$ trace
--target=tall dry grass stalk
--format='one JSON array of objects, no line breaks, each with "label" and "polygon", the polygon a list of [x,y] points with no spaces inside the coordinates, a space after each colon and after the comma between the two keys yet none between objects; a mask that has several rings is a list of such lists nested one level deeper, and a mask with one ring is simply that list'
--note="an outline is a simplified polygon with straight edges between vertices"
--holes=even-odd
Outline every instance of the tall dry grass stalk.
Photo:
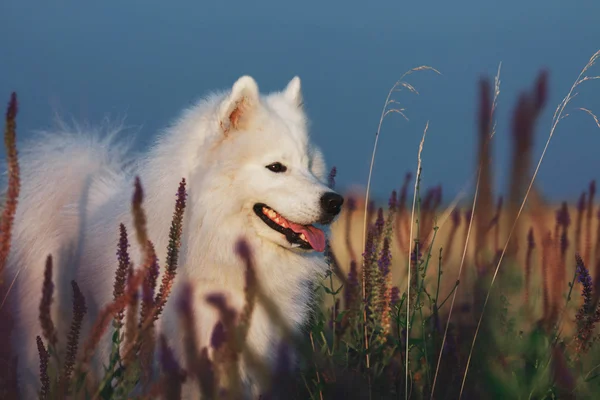
[{"label": "tall dry grass stalk", "polygon": [[[366,249],[368,208],[371,182],[377,148],[383,122],[386,116],[393,113],[401,114],[407,121],[408,119],[404,113],[405,109],[395,106],[399,103],[391,96],[395,93],[406,89],[413,93],[418,94],[418,91],[410,84],[403,79],[414,72],[429,70],[441,75],[441,73],[434,68],[423,65],[412,69],[403,74],[397,82],[393,85],[389,91],[384,104],[375,136],[365,195],[365,205],[363,227],[362,249]],[[367,330],[367,312],[365,308],[363,312],[364,336],[365,357],[367,370],[370,368],[369,351],[369,344]],[[366,273],[365,267],[363,262],[362,275],[362,297],[365,304],[367,300]]]},{"label": "tall dry grass stalk", "polygon": [[[421,168],[422,160],[421,156],[429,124],[427,122],[419,145],[417,157],[417,165],[412,205],[411,209],[409,239],[408,246],[411,250],[414,236],[413,231],[414,224],[411,222],[414,221],[415,211],[417,200],[418,187],[421,176]],[[415,274],[411,273],[412,265],[417,263],[412,261],[413,250],[408,255],[408,266],[407,287],[406,308],[407,312],[406,319],[406,328],[407,332],[410,332],[410,306],[411,286],[413,286],[413,282],[412,278]],[[405,390],[405,398],[408,398],[409,354],[409,341],[407,337],[405,352],[405,377],[406,381]],[[414,250],[414,254],[418,259],[419,248],[418,250],[418,243]]]}]

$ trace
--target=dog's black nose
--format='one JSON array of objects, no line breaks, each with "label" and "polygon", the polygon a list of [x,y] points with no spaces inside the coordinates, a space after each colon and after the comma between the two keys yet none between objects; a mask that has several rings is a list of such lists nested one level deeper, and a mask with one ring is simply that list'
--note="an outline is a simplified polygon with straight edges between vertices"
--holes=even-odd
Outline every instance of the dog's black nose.
[{"label": "dog's black nose", "polygon": [[338,194],[334,192],[328,192],[321,196],[320,200],[323,211],[328,215],[335,216],[340,213],[342,205],[344,201],[344,198]]}]

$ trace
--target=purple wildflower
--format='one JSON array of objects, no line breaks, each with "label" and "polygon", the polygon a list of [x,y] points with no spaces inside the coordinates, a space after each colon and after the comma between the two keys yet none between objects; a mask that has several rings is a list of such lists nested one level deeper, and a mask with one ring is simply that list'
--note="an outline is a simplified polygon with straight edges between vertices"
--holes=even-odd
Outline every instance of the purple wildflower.
[{"label": "purple wildflower", "polygon": [[576,317],[577,322],[576,349],[577,353],[583,352],[584,353],[588,351],[593,343],[592,340],[595,325],[600,319],[600,309],[594,312],[592,289],[592,279],[579,254],[576,254],[576,270],[578,282],[582,284],[582,295],[584,302],[582,306],[578,311]]},{"label": "purple wildflower", "polygon": [[442,199],[442,187],[443,186],[439,185],[435,188],[434,197],[434,207],[432,208],[436,209],[441,203]]},{"label": "purple wildflower", "polygon": [[456,354],[457,346],[457,344],[455,338],[454,329],[454,325],[450,324],[448,328],[448,332],[446,342],[443,350],[443,354],[446,355],[452,355]]},{"label": "purple wildflower", "polygon": [[375,234],[378,236],[382,234],[384,228],[385,222],[383,214],[383,209],[379,207],[377,218],[375,224]]},{"label": "purple wildflower", "polygon": [[350,211],[354,211],[356,208],[356,200],[353,196],[349,196],[347,199],[346,206],[347,210]]},{"label": "purple wildflower", "polygon": [[391,258],[390,243],[389,238],[386,237],[384,240],[383,245],[378,263],[379,270],[384,278],[389,274],[390,270],[391,262]]},{"label": "purple wildflower", "polygon": [[283,340],[279,345],[277,353],[276,371],[279,373],[284,373],[289,372],[290,367],[292,363],[291,356],[291,351],[288,344]]},{"label": "purple wildflower", "polygon": [[417,245],[411,253],[411,261],[412,263],[416,263],[421,260],[422,256],[422,252],[420,251],[419,250],[418,257],[416,252],[418,245]]},{"label": "purple wildflower", "polygon": [[391,290],[391,306],[394,307],[399,303],[400,299],[400,291],[398,287],[397,286],[393,286]]},{"label": "purple wildflower", "polygon": [[116,256],[117,254],[119,264],[128,267],[131,262],[128,252],[129,245],[127,235],[127,231],[124,224],[120,224],[120,236],[117,249]]},{"label": "purple wildflower", "polygon": [[437,192],[436,188],[432,188],[427,190],[423,201],[423,205],[422,207],[424,211],[427,211],[431,209],[431,205],[434,200],[436,196],[436,192]]},{"label": "purple wildflower", "polygon": [[214,293],[206,296],[206,300],[210,305],[214,307],[218,310],[226,332],[229,328],[233,326],[236,319],[236,310],[230,307],[227,303],[226,297],[220,293]]},{"label": "purple wildflower", "polygon": [[235,250],[236,252],[242,259],[247,260],[251,259],[252,256],[250,247],[248,243],[245,239],[241,238],[236,244]]},{"label": "purple wildflower", "polygon": [[581,196],[580,196],[577,208],[579,209],[577,210],[581,212],[585,209],[586,203],[586,192],[582,192]]},{"label": "purple wildflower", "polygon": [[547,71],[542,71],[540,74],[536,83],[534,95],[534,105],[538,113],[540,109],[543,108],[547,100],[548,94],[548,87],[547,83],[548,77],[547,79],[548,74]]},{"label": "purple wildflower", "polygon": [[335,178],[337,174],[337,170],[335,166],[331,169],[331,170],[328,177],[328,181],[329,187],[333,189],[335,186]]},{"label": "purple wildflower", "polygon": [[365,263],[368,263],[374,257],[375,249],[374,232],[374,228],[370,229],[367,235],[363,257],[365,261]]},{"label": "purple wildflower", "polygon": [[393,190],[392,192],[388,203],[390,211],[395,210],[396,210],[398,203],[396,190]]},{"label": "purple wildflower", "polygon": [[375,202],[372,200],[370,200],[368,204],[367,209],[368,213],[372,213],[375,207]]},{"label": "purple wildflower", "polygon": [[46,262],[43,287],[42,292],[42,298],[39,307],[39,318],[44,338],[48,339],[48,345],[55,347],[57,343],[57,334],[51,315],[51,306],[53,299],[54,284],[52,281],[52,271],[53,267],[52,256],[48,255]]},{"label": "purple wildflower", "polygon": [[567,235],[565,231],[563,229],[563,233],[561,235],[560,240],[560,244],[561,254],[565,254],[568,248],[569,244],[568,236]]},{"label": "purple wildflower", "polygon": [[460,223],[460,211],[456,208],[452,211],[451,215],[452,221],[454,226],[458,226]]},{"label": "purple wildflower", "polygon": [[334,328],[334,322],[335,324],[336,329],[341,329],[340,323],[336,321],[338,317],[340,308],[340,300],[338,297],[335,301],[334,305],[330,308],[330,316],[328,324],[329,328],[329,329],[333,330]]},{"label": "purple wildflower", "polygon": [[159,267],[158,259],[155,252],[153,243],[149,241],[148,245],[151,250],[151,263],[148,267],[148,272],[144,280],[143,291],[143,301],[146,305],[151,306],[153,305],[156,286],[157,280],[160,272]]},{"label": "purple wildflower", "polygon": [[75,280],[71,281],[73,293],[73,315],[70,330],[68,334],[67,351],[66,349],[65,361],[62,374],[59,381],[63,384],[66,384],[70,381],[75,365],[78,348],[79,340],[83,319],[87,312],[87,308],[85,298]]},{"label": "purple wildflower", "polygon": [[215,349],[218,349],[226,342],[227,338],[225,328],[222,322],[218,321],[214,327],[211,337],[211,347]]},{"label": "purple wildflower", "polygon": [[408,186],[412,176],[410,172],[408,172],[405,176],[405,178],[403,184],[401,188],[399,202],[401,208],[405,205],[407,196]]},{"label": "purple wildflower", "polygon": [[434,308],[433,312],[432,317],[430,320],[431,326],[432,331],[437,332],[435,333],[440,334],[442,331],[437,304],[434,304]]},{"label": "purple wildflower", "polygon": [[160,337],[160,361],[165,377],[162,391],[164,398],[181,398],[181,385],[185,378],[185,372],[179,365],[171,349],[168,345],[165,338],[162,334]]},{"label": "purple wildflower", "polygon": [[406,328],[402,328],[400,334],[400,342],[403,348],[406,344],[407,338],[407,330]]},{"label": "purple wildflower", "polygon": [[533,228],[530,228],[528,235],[528,245],[530,249],[534,249],[535,247],[535,242],[534,237]]},{"label": "purple wildflower", "polygon": [[494,226],[494,225],[498,224],[500,218],[503,202],[503,197],[501,196],[500,195],[497,202],[496,211],[496,212],[490,223],[490,227]]},{"label": "purple wildflower", "polygon": [[561,207],[556,213],[556,223],[559,225],[565,227],[563,228],[568,228],[571,222],[567,204],[566,202],[563,202]]},{"label": "purple wildflower", "polygon": [[579,254],[576,254],[576,272],[578,281],[583,287],[582,291],[582,295],[584,299],[584,309],[587,314],[591,310],[592,296],[592,279]]},{"label": "purple wildflower", "polygon": [[348,285],[344,289],[344,296],[345,304],[347,309],[351,308],[352,305],[359,286],[358,278],[358,274],[357,263],[353,260],[350,264],[350,270],[348,274]]},{"label": "purple wildflower", "polygon": [[182,371],[174,355],[172,349],[168,345],[165,336],[161,334],[160,339],[160,349],[159,353],[160,359],[160,363],[163,369],[171,373],[175,372],[181,375]]},{"label": "purple wildflower", "polygon": [[503,206],[503,196],[499,196],[497,204],[497,210],[501,210]]},{"label": "purple wildflower", "polygon": [[174,277],[176,272],[179,254],[178,251],[181,245],[181,240],[183,225],[183,216],[186,205],[187,192],[186,191],[186,182],[184,178],[181,181],[176,194],[176,200],[175,209],[169,234],[169,242],[166,260],[166,268],[170,275]]},{"label": "purple wildflower", "polygon": [[178,304],[177,305],[180,312],[184,315],[190,315],[192,311],[192,294],[193,290],[192,286],[188,281],[184,285],[178,300]]},{"label": "purple wildflower", "polygon": [[267,393],[263,393],[258,397],[262,400],[268,400],[288,398],[290,397],[290,393],[294,390],[293,383],[294,385],[293,374],[293,354],[289,344],[283,341],[279,345],[276,352],[274,366],[272,372],[273,374],[271,387]]},{"label": "purple wildflower", "polygon": [[36,339],[38,350],[40,362],[40,380],[42,385],[40,393],[40,399],[46,399],[50,397],[50,380],[47,372],[49,360],[49,353],[46,349],[40,336],[37,336]]}]

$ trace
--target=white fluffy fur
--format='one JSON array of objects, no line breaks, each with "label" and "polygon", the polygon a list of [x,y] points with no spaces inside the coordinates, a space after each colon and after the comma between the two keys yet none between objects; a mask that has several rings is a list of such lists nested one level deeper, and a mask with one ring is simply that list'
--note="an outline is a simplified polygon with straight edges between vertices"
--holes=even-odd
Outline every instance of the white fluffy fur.
[{"label": "white fluffy fur", "polygon": [[[199,346],[206,346],[218,315],[203,301],[208,293],[219,292],[226,294],[229,303],[238,309],[244,305],[244,266],[233,250],[239,237],[245,237],[253,249],[259,278],[263,288],[278,306],[292,329],[298,330],[306,320],[310,305],[309,284],[321,276],[326,267],[322,254],[295,249],[278,233],[266,226],[251,210],[256,202],[266,203],[290,220],[309,225],[319,220],[321,195],[331,190],[324,184],[326,170],[321,152],[310,144],[299,79],[293,78],[283,91],[260,96],[255,80],[246,76],[239,79],[229,91],[211,96],[186,110],[175,123],[162,132],[148,154],[134,163],[127,162],[123,145],[115,141],[118,129],[103,137],[90,131],[82,132],[64,127],[38,137],[21,152],[22,186],[9,262],[9,279],[18,276],[10,298],[17,318],[13,344],[19,357],[19,377],[24,398],[34,398],[39,385],[39,370],[35,336],[41,334],[38,317],[45,260],[50,253],[54,259],[55,300],[53,316],[62,340],[71,320],[71,279],[76,279],[86,297],[89,310],[85,320],[92,321],[100,308],[112,300],[119,222],[129,228],[132,259],[139,267],[141,256],[134,233],[130,211],[134,177],[139,174],[145,193],[144,206],[148,216],[149,236],[155,245],[161,265],[165,259],[176,190],[182,177],[188,182],[188,198],[178,273],[174,289],[159,325],[184,366],[182,336],[176,310],[177,300],[184,282],[192,282]],[[253,315],[248,340],[255,352],[271,361],[280,333],[259,305]],[[254,372],[242,362],[242,374],[249,390],[255,394],[261,389],[254,378]],[[110,350],[110,330],[103,340],[97,354],[105,361]],[[289,168],[285,174],[275,174],[264,167],[272,162],[282,162]],[[187,398],[198,398],[195,385],[187,385],[184,390]],[[84,325],[84,338],[90,326]]]}]

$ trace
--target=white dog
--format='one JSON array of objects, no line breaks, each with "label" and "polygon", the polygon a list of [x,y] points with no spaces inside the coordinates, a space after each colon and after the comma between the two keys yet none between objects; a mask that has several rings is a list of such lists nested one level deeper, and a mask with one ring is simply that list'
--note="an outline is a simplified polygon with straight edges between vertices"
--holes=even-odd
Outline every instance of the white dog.
[{"label": "white dog", "polygon": [[[11,301],[17,321],[13,336],[15,349],[19,357],[19,376],[23,398],[35,398],[39,385],[39,362],[34,336],[42,334],[38,318],[45,260],[50,253],[54,260],[53,278],[56,285],[53,318],[63,342],[71,319],[71,278],[77,281],[88,303],[87,321],[94,319],[99,309],[112,300],[119,224],[124,223],[128,229],[134,262],[138,268],[142,258],[132,227],[131,204],[134,176],[139,174],[145,194],[143,205],[148,217],[148,232],[163,268],[177,188],[181,179],[186,178],[188,193],[179,266],[174,288],[158,326],[185,367],[183,339],[176,310],[177,298],[185,282],[191,282],[199,348],[209,346],[210,336],[218,317],[215,311],[205,300],[207,294],[216,292],[225,294],[228,304],[239,310],[244,306],[245,266],[233,249],[239,238],[244,237],[253,250],[258,278],[264,291],[279,308],[289,327],[297,331],[307,319],[311,297],[310,283],[320,278],[327,267],[324,259],[325,233],[312,224],[329,225],[340,211],[344,199],[325,185],[326,168],[321,152],[310,143],[298,76],[292,79],[283,91],[262,96],[252,77],[244,76],[229,91],[211,96],[186,110],[181,117],[161,134],[147,155],[134,163],[125,159],[126,147],[114,141],[117,130],[102,138],[88,131],[61,129],[40,136],[21,150],[22,188],[16,218],[9,268],[9,281],[16,276]],[[258,303],[252,318],[247,342],[254,352],[272,364],[281,332]],[[254,371],[242,360],[240,370],[247,392],[255,395],[261,391]],[[96,353],[106,366],[110,348],[110,329]],[[187,396],[198,398],[194,384],[184,387]]]}]

